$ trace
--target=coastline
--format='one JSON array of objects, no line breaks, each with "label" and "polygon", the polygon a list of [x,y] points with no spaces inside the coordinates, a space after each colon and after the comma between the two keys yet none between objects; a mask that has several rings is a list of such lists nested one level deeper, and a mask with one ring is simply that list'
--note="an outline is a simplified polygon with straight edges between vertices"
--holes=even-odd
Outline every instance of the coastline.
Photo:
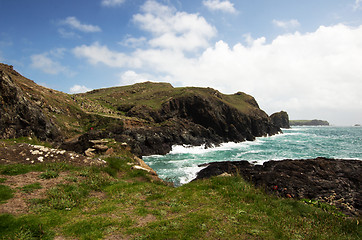
[{"label": "coastline", "polygon": [[254,184],[255,186],[263,188],[267,192],[279,196],[289,198],[319,200],[335,206],[341,209],[346,214],[359,216],[362,212],[362,193],[360,189],[362,182],[361,176],[362,172],[362,161],[358,160],[336,159],[332,159],[319,157],[314,159],[289,159],[277,161],[268,161],[261,165],[256,165],[252,164],[247,161],[236,161],[214,162],[201,165],[206,168],[201,170],[193,181],[204,179],[216,176],[228,176],[237,175]]}]

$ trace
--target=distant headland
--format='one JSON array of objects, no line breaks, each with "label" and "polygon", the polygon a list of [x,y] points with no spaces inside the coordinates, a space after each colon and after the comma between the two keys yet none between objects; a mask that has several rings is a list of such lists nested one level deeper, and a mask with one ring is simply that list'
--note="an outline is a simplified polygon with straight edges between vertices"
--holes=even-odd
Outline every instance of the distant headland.
[{"label": "distant headland", "polygon": [[328,126],[330,125],[328,121],[322,120],[312,119],[314,120],[290,120],[290,125],[293,126]]}]

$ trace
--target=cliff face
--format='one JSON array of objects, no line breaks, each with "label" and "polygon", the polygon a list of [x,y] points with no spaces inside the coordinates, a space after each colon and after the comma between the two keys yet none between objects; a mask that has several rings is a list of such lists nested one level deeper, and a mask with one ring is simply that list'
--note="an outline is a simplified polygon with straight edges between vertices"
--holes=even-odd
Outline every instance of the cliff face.
[{"label": "cliff face", "polygon": [[272,123],[276,126],[280,128],[290,128],[289,117],[287,113],[288,112],[283,111],[275,113],[270,116]]},{"label": "cliff face", "polygon": [[[147,109],[146,119],[152,118],[156,122],[163,125],[161,127],[155,126],[147,129],[141,128],[131,128],[126,130],[127,136],[123,139],[133,143],[132,146],[139,149],[134,151],[145,155],[152,154],[164,154],[170,151],[172,146],[176,144],[197,145],[206,144],[207,147],[213,144],[219,144],[223,142],[233,141],[238,142],[248,140],[254,140],[256,136],[272,135],[277,133],[280,129],[274,126],[265,112],[261,110],[256,106],[252,106],[253,109],[250,114],[244,113],[226,102],[221,96],[207,95],[202,95],[195,92],[194,94],[173,98],[163,103],[160,110],[155,110]],[[145,107],[142,111],[136,112],[131,109],[127,114],[130,116],[144,117],[141,113],[145,112]],[[240,104],[250,104],[241,101]]]},{"label": "cliff face", "polygon": [[14,138],[24,136],[34,136],[41,140],[48,141],[58,140],[61,135],[58,129],[52,121],[44,114],[42,109],[31,101],[11,77],[12,67],[4,65],[2,65],[0,71],[0,138]]}]

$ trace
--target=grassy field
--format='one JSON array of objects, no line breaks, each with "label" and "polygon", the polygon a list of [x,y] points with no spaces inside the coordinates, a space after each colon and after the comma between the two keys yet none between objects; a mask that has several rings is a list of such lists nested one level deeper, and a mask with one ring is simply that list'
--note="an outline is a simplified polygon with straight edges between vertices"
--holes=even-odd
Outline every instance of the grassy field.
[{"label": "grassy field", "polygon": [[[360,239],[361,233],[360,218],[350,218],[329,207],[320,207],[292,199],[283,199],[268,195],[246,182],[240,177],[219,177],[190,183],[177,188],[153,179],[144,171],[131,169],[132,158],[126,157],[107,158],[108,165],[104,167],[73,166],[62,163],[27,165],[0,165],[0,206],[14,200],[16,195],[27,196],[42,191],[36,198],[26,197],[27,211],[20,214],[0,214],[0,239],[81,239],[352,239]],[[7,183],[14,177],[20,177],[33,173],[35,177],[31,183],[15,188]],[[54,182],[51,186],[44,184]]]}]

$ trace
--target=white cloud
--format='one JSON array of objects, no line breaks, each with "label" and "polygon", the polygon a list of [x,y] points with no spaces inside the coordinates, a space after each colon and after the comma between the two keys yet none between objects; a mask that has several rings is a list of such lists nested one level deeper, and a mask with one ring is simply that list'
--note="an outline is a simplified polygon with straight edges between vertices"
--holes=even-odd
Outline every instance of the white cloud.
[{"label": "white cloud", "polygon": [[31,61],[31,67],[38,69],[45,73],[53,75],[62,74],[64,74],[68,76],[74,76],[75,72],[71,71],[69,68],[64,66],[58,61],[55,59],[62,59],[64,55],[67,50],[63,48],[52,49],[51,51],[40,54],[35,54],[30,57]]},{"label": "white cloud", "polygon": [[122,5],[125,1],[126,0],[102,0],[101,5],[104,6],[111,7],[118,6]]},{"label": "white cloud", "polygon": [[299,21],[295,19],[292,19],[287,21],[275,20],[275,18],[272,22],[275,26],[285,29],[293,29],[299,27],[300,25]]},{"label": "white cloud", "polygon": [[120,73],[120,84],[123,85],[128,85],[136,83],[144,82],[148,81],[152,81],[152,77],[148,74],[139,74],[133,71],[129,70],[125,72],[124,71],[121,75]]},{"label": "white cloud", "polygon": [[124,46],[135,48],[142,46],[147,42],[147,39],[144,37],[136,38],[128,36],[123,40],[123,41],[118,44],[120,44]]},{"label": "white cloud", "polygon": [[113,51],[109,50],[107,46],[103,46],[96,42],[89,46],[85,45],[79,46],[73,49],[72,51],[74,55],[80,58],[85,58],[92,64],[96,64],[101,63],[111,67],[139,67],[141,63],[136,59],[123,53]]},{"label": "white cloud", "polygon": [[74,86],[70,88],[70,93],[73,94],[78,93],[82,93],[87,92],[93,90],[83,85],[74,85]]},{"label": "white cloud", "polygon": [[70,27],[73,29],[80,30],[78,31],[89,33],[97,32],[101,32],[102,31],[100,27],[95,25],[85,24],[80,22],[76,17],[71,16],[69,17],[68,17],[64,20],[60,21],[61,26],[62,25],[65,25]]},{"label": "white cloud", "polygon": [[68,71],[67,70],[67,68],[63,66],[58,62],[53,60],[50,58],[48,53],[43,53],[45,54],[36,54],[31,56],[31,65],[32,67],[40,70],[48,74],[56,75],[57,74]]},{"label": "white cloud", "polygon": [[361,9],[361,6],[362,0],[355,0],[354,9],[355,10]]},{"label": "white cloud", "polygon": [[153,34],[153,38],[149,42],[150,46],[163,49],[170,49],[182,51],[194,51],[209,46],[209,40],[216,35],[216,29],[212,26],[202,17],[197,14],[191,14],[184,12],[177,12],[174,8],[163,5],[153,0],[150,0],[145,2],[141,9],[143,14],[135,14],[132,20],[144,30]]},{"label": "white cloud", "polygon": [[80,36],[74,32],[73,31],[69,31],[63,28],[59,28],[58,31],[58,32],[61,36],[61,37],[65,38],[70,39],[80,38]]},{"label": "white cloud", "polygon": [[214,11],[219,11],[231,13],[237,13],[236,9],[234,8],[234,4],[232,3],[228,0],[223,1],[217,0],[204,0],[203,3],[203,5],[207,7],[209,10]]}]

